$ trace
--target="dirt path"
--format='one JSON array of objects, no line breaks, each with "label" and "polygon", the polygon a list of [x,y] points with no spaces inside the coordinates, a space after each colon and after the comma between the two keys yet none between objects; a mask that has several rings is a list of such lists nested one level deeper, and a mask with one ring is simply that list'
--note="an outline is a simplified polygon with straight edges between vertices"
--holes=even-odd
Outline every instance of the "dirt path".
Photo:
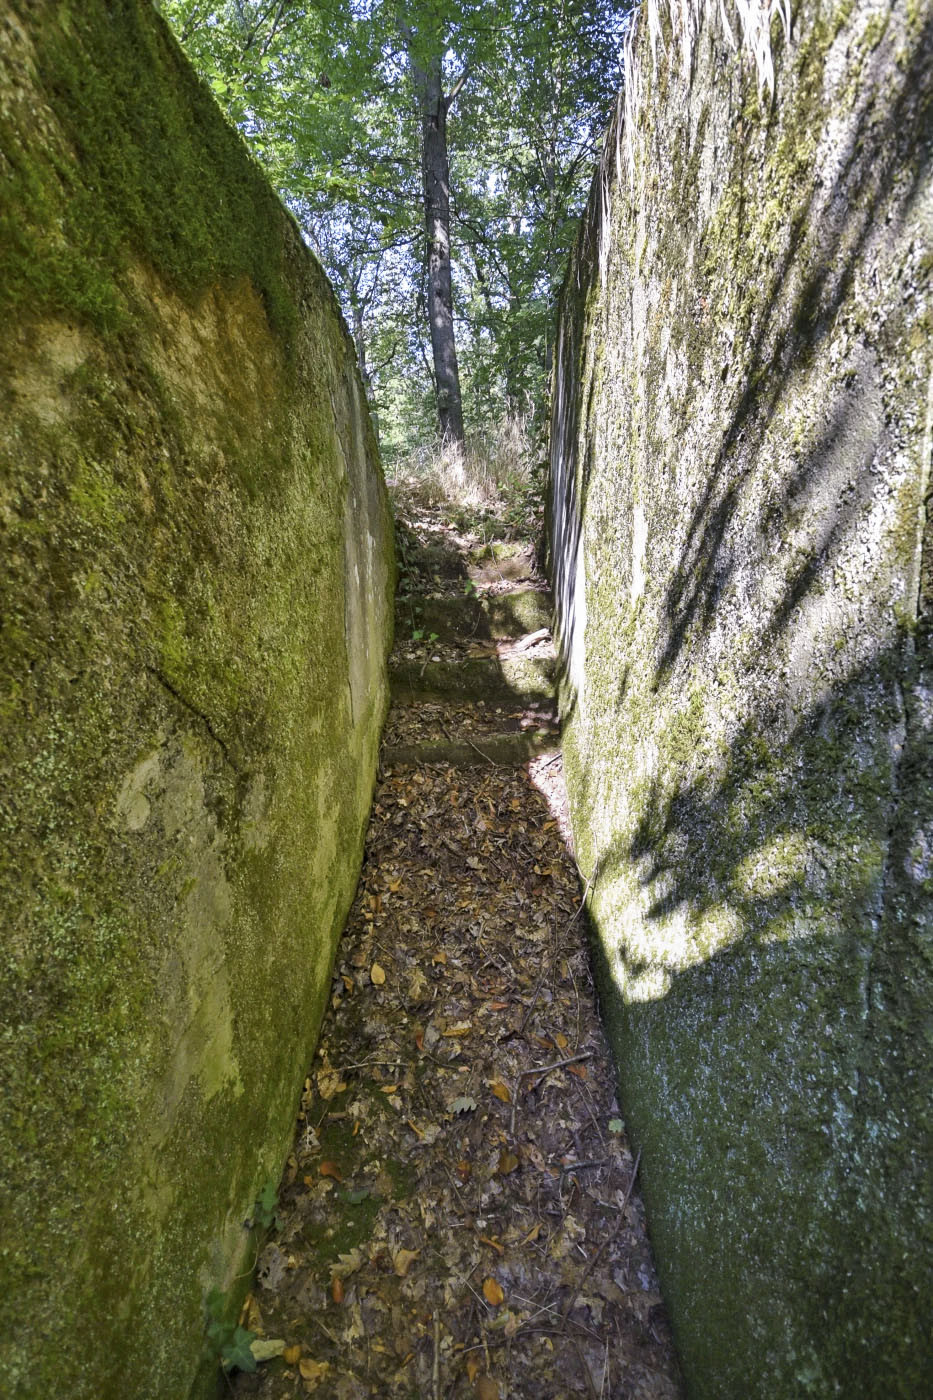
[{"label": "dirt path", "polygon": [[230,1383],[237,1393],[273,1397],[527,1397],[676,1397],[682,1393],[645,1231],[633,1157],[625,1138],[590,978],[577,873],[568,851],[558,739],[551,695],[553,664],[546,598],[529,550],[514,545],[483,549],[426,520],[417,539],[405,538],[407,565],[392,665],[394,693],[358,894],[343,941],[317,1057],[306,1081],[293,1149],[279,1195],[278,1222],[262,1252],[244,1321],[261,1336],[286,1342],[286,1353]]}]

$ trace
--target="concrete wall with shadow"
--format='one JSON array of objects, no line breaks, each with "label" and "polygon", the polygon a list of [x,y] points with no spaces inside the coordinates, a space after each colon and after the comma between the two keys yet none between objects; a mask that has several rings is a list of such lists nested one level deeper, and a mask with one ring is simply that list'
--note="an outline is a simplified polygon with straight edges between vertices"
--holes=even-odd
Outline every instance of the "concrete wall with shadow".
[{"label": "concrete wall with shadow", "polygon": [[800,0],[789,41],[776,18],[770,30],[775,86],[761,85],[749,52],[725,33],[723,12],[742,35],[735,6],[685,5],[675,33],[666,4],[646,0],[628,68],[628,97],[613,121],[564,293],[553,400],[550,542],[561,657],[565,756],[579,862],[593,885],[591,912],[627,1122],[640,1149],[654,1243],[691,1394],[698,1397],[921,1396],[933,1366],[928,1318],[933,1287],[933,1214],[929,1181],[933,887],[933,589],[930,521],[933,5]]}]

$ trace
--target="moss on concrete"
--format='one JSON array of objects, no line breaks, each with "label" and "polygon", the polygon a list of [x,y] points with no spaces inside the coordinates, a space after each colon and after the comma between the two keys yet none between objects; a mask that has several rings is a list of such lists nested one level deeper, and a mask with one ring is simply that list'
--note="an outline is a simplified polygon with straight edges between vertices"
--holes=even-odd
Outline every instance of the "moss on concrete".
[{"label": "moss on concrete", "polygon": [[703,11],[688,90],[666,58],[654,73],[645,36],[636,55],[645,86],[632,141],[634,182],[615,183],[615,129],[608,134],[609,218],[595,190],[564,295],[552,429],[552,559],[563,664],[564,750],[579,863],[595,882],[591,905],[626,1116],[640,1148],[656,1253],[692,1395],[704,1397],[917,1396],[933,1365],[928,1324],[933,1206],[928,1179],[930,1034],[931,859],[928,546],[931,70],[933,7],[812,2],[794,9],[794,42],[780,53],[774,103],[761,100],[744,57],[729,50],[712,4]]},{"label": "moss on concrete", "polygon": [[[349,338],[322,272],[147,3],[12,4],[0,25],[3,179],[0,512],[4,521],[0,810],[0,894],[5,932],[0,1000],[2,1242],[0,1268],[6,1311],[0,1353],[5,1392],[15,1396],[185,1396],[198,1371],[208,1290],[230,1291],[253,1246],[244,1223],[264,1182],[277,1176],[290,1139],[294,1102],[323,1011],[335,942],[354,889],[386,695],[384,668],[391,624],[391,521]],[[213,1389],[209,1359],[198,1384]]]}]

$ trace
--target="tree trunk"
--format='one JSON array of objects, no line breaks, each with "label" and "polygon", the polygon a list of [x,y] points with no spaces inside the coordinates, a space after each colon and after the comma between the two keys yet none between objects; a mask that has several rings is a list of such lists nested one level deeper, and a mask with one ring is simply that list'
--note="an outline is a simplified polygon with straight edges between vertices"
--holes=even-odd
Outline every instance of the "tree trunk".
[{"label": "tree trunk", "polygon": [[449,166],[446,129],[449,100],[443,93],[441,58],[431,60],[426,70],[420,68],[410,52],[409,60],[420,107],[422,130],[422,161],[427,247],[428,314],[435,376],[437,409],[442,437],[456,444],[462,443],[464,435],[462,405],[453,323],[450,248],[450,215]]}]

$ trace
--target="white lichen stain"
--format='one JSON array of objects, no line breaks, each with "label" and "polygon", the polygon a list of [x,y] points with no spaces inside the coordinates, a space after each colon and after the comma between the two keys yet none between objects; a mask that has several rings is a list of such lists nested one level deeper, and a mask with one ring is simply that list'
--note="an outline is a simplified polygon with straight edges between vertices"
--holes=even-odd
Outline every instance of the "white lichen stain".
[{"label": "white lichen stain", "polygon": [[133,832],[141,831],[147,826],[151,812],[151,803],[144,790],[148,784],[156,778],[160,770],[160,755],[156,752],[147,756],[124,778],[116,803],[116,817],[118,824]]},{"label": "white lichen stain", "polygon": [[645,589],[645,560],[648,532],[647,520],[641,502],[636,502],[633,511],[632,556],[632,575],[630,593],[630,601],[633,607]]}]

